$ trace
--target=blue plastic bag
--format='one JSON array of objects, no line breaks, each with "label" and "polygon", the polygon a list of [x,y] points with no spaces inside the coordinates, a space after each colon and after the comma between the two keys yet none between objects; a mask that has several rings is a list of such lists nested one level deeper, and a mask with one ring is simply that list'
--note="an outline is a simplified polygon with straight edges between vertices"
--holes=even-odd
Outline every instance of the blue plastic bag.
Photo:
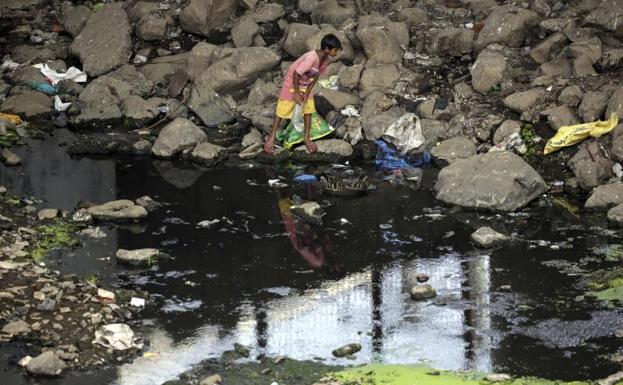
[{"label": "blue plastic bag", "polygon": [[316,182],[317,180],[316,176],[309,174],[301,174],[294,177],[293,180],[300,183],[309,183]]},{"label": "blue plastic bag", "polygon": [[378,140],[374,142],[377,146],[377,152],[375,160],[376,166],[381,169],[391,170],[420,167],[431,162],[431,155],[427,152],[422,153],[419,159],[410,161],[404,156],[399,153],[382,140]]},{"label": "blue plastic bag", "polygon": [[26,81],[26,84],[38,91],[50,96],[55,95],[59,92],[58,91],[56,87],[46,82],[45,82]]}]

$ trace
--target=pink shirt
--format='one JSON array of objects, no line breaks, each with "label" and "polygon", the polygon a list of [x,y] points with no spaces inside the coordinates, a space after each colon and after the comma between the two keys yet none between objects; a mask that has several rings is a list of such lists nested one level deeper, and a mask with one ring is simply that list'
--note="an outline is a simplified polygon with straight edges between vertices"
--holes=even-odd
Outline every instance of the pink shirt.
[{"label": "pink shirt", "polygon": [[[312,50],[304,54],[289,66],[279,97],[279,99],[287,100],[291,101],[295,100],[294,95],[293,75],[295,71],[299,74],[299,91],[304,92],[311,83],[325,72],[330,61],[326,60],[321,65],[319,57],[316,51]],[[314,97],[311,93],[309,97]]]}]

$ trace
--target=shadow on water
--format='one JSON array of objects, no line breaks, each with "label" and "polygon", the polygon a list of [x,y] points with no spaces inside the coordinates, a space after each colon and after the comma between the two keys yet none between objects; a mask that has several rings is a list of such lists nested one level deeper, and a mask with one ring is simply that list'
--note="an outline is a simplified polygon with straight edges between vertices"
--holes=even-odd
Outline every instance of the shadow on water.
[{"label": "shadow on water", "polygon": [[[107,239],[87,241],[84,248],[51,256],[48,262],[53,268],[83,275],[98,274],[111,285],[149,291],[157,300],[157,308],[145,310],[146,323],[142,331],[149,339],[156,358],[138,358],[134,363],[94,373],[73,373],[62,379],[38,382],[67,385],[77,383],[139,385],[155,384],[174,378],[193,364],[232,348],[234,341],[250,347],[253,355],[284,355],[298,359],[322,358],[331,363],[354,364],[369,362],[408,363],[422,362],[441,369],[494,371],[561,379],[604,378],[618,367],[603,357],[622,348],[611,332],[623,328],[621,312],[590,302],[576,300],[581,276],[565,274],[543,262],[551,260],[579,261],[598,245],[617,242],[617,234],[609,234],[555,208],[544,206],[515,216],[451,211],[435,202],[430,192],[382,182],[374,193],[354,199],[320,196],[311,188],[293,185],[278,190],[268,187],[267,180],[293,171],[261,166],[230,165],[208,170],[149,158],[105,160],[69,157],[53,140],[34,143],[30,149],[19,149],[25,165],[15,169],[3,169],[0,179],[13,193],[31,195],[47,201],[41,206],[73,208],[80,199],[97,202],[148,195],[167,205],[151,214],[144,224],[106,228]],[[131,270],[115,264],[114,253],[119,248],[133,248],[158,247],[175,257],[144,270]],[[480,225],[491,225],[508,233],[517,232],[520,240],[492,252],[477,251],[469,242],[469,234]],[[329,203],[323,226],[311,226],[300,222],[288,212],[293,194]],[[418,273],[426,273],[439,295],[431,301],[413,302],[408,295]],[[332,358],[332,349],[351,342],[359,342],[363,348],[353,361]],[[0,374],[0,383],[23,384],[32,382],[13,367]],[[210,227],[198,227],[201,221],[211,221]],[[13,353],[3,352],[3,363]]]}]

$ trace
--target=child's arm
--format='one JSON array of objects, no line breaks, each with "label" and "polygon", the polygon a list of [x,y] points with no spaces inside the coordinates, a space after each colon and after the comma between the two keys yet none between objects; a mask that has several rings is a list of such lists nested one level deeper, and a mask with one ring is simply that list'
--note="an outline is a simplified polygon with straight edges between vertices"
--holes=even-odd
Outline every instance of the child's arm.
[{"label": "child's arm", "polygon": [[309,85],[305,93],[303,100],[303,102],[307,101],[308,98],[313,88],[318,81],[319,76],[317,76]]},{"label": "child's arm", "polygon": [[294,71],[293,76],[294,97],[297,104],[302,104],[306,99],[305,97],[304,99],[300,93],[300,83],[299,85],[300,80],[300,76],[297,71]]}]

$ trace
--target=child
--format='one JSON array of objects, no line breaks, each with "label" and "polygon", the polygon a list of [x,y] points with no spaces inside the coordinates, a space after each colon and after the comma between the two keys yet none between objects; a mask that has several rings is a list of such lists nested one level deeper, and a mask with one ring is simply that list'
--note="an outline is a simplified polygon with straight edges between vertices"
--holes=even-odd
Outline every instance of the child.
[{"label": "child", "polygon": [[273,122],[271,133],[265,140],[264,149],[266,153],[273,153],[276,133],[283,119],[291,119],[295,108],[296,104],[302,105],[302,110],[304,118],[304,141],[308,152],[317,152],[317,145],[310,140],[311,114],[315,112],[315,107],[313,95],[311,91],[318,79],[326,70],[330,57],[335,57],[342,46],[340,41],[334,34],[327,34],[322,38],[320,49],[310,51],[306,53],[289,66],[279,97],[276,109],[276,115]]}]

